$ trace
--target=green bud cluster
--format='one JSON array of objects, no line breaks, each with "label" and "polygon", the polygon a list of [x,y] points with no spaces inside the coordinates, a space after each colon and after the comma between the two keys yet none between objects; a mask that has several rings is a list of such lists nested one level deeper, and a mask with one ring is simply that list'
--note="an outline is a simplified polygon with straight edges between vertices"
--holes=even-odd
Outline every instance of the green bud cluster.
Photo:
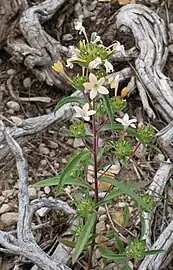
[{"label": "green bud cluster", "polygon": [[73,80],[73,86],[76,88],[80,90],[84,90],[84,88],[83,84],[86,80],[86,77],[84,76],[76,76]]},{"label": "green bud cluster", "polygon": [[147,126],[143,125],[141,127],[140,125],[137,129],[137,131],[140,137],[142,143],[146,144],[150,143],[154,136],[155,132],[155,131],[151,126]]},{"label": "green bud cluster", "polygon": [[70,136],[75,137],[84,137],[86,134],[84,123],[83,121],[77,122],[77,121],[75,122],[70,126],[69,131]]},{"label": "green bud cluster", "polygon": [[114,97],[110,99],[110,104],[113,111],[118,111],[122,110],[127,106],[127,102],[120,97],[119,96],[115,96],[117,97]]},{"label": "green bud cluster", "polygon": [[145,255],[145,253],[146,245],[145,240],[132,240],[128,248],[127,249],[126,254],[129,259],[141,260]]},{"label": "green bud cluster", "polygon": [[151,212],[154,207],[156,206],[156,202],[154,202],[152,196],[148,195],[150,194],[146,194],[142,196],[141,197],[142,201],[143,199],[143,205],[142,209],[146,212]]},{"label": "green bud cluster", "polygon": [[77,208],[77,212],[79,216],[83,218],[87,218],[88,214],[90,214],[95,211],[95,207],[94,202],[90,199],[84,199],[80,201],[78,201],[75,203]]},{"label": "green bud cluster", "polygon": [[123,140],[121,140],[115,143],[115,152],[117,157],[122,158],[129,157],[132,153],[132,146],[130,142]]}]

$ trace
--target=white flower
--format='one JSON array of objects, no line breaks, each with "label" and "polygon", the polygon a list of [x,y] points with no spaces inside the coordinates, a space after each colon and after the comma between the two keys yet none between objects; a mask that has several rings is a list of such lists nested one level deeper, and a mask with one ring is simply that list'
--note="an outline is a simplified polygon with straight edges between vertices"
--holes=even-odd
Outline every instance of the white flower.
[{"label": "white flower", "polygon": [[77,20],[74,22],[75,26],[75,30],[79,31],[79,34],[83,33],[86,34],[84,26],[82,24],[82,20],[80,19],[78,20]]},{"label": "white flower", "polygon": [[106,67],[106,72],[109,73],[114,71],[113,65],[106,59],[104,63],[105,69]]},{"label": "white flower", "polygon": [[130,116],[126,113],[122,119],[120,118],[116,118],[115,120],[123,125],[125,131],[129,126],[130,126],[134,128],[136,128],[135,124],[132,124],[138,121],[135,119],[131,119],[130,121],[129,117]]},{"label": "white flower", "polygon": [[114,45],[113,43],[113,50],[117,51],[115,52],[120,52],[124,55],[126,55],[125,52],[124,46],[120,44],[121,43],[117,41]]},{"label": "white flower", "polygon": [[74,106],[74,108],[76,112],[76,117],[82,118],[86,121],[89,121],[90,120],[90,116],[95,114],[97,112],[94,110],[89,110],[89,104],[87,103],[85,104],[84,104],[83,108],[81,108],[78,106]]},{"label": "white flower", "polygon": [[90,97],[92,100],[96,97],[98,93],[105,95],[109,93],[109,91],[102,85],[105,83],[105,79],[104,78],[100,78],[98,81],[97,78],[93,73],[90,73],[89,78],[89,82],[86,82],[82,85],[84,86],[86,90],[90,90],[91,91],[90,93]]},{"label": "white flower", "polygon": [[99,66],[102,62],[101,58],[99,57],[95,58],[94,60],[89,63],[88,67],[90,70],[93,69],[99,69]]},{"label": "white flower", "polygon": [[111,90],[112,89],[115,89],[115,96],[117,96],[117,92],[120,79],[119,78],[119,74],[114,77],[110,76],[112,77],[109,77],[108,81],[110,85]]}]

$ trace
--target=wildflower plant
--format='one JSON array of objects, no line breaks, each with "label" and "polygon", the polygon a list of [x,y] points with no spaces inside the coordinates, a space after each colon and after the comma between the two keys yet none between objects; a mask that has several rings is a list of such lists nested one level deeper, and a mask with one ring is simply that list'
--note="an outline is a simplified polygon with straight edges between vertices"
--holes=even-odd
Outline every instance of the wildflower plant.
[{"label": "wildflower plant", "polygon": [[[97,215],[98,207],[111,202],[115,198],[116,194],[124,194],[129,196],[137,203],[140,211],[150,212],[155,205],[148,196],[141,196],[133,189],[121,182],[119,178],[119,173],[108,173],[111,166],[114,166],[115,160],[130,162],[140,144],[150,144],[154,136],[154,130],[149,126],[141,126],[137,127],[137,121],[134,117],[132,120],[126,112],[122,118],[123,111],[127,106],[127,102],[125,98],[128,89],[124,88],[118,96],[118,89],[120,80],[120,76],[114,73],[114,68],[108,58],[113,54],[119,52],[125,55],[124,46],[117,42],[108,47],[104,46],[100,37],[96,33],[92,33],[91,38],[88,37],[81,20],[75,22],[75,29],[86,38],[79,41],[78,47],[70,46],[71,57],[67,59],[66,67],[59,61],[52,66],[53,70],[60,73],[72,86],[72,87],[81,91],[81,97],[66,97],[59,101],[56,107],[57,111],[62,105],[72,102],[75,116],[69,129],[70,136],[80,138],[84,141],[85,150],[79,152],[75,155],[56,179],[57,189],[58,195],[62,192],[65,185],[74,185],[82,189],[83,199],[79,201],[71,201],[76,208],[77,217],[80,217],[80,223],[75,234],[75,246],[72,255],[72,262],[75,263],[83,251],[85,255],[88,250],[88,270],[92,269],[92,257],[95,246]],[[138,240],[133,240],[126,248],[120,250],[122,254],[116,255],[109,249],[101,249],[101,255],[109,260],[124,259],[129,260],[133,259],[137,260],[142,258],[147,254],[145,243]],[[113,159],[108,159],[105,144],[99,145],[100,139],[104,133],[109,133],[111,146],[113,155]],[[72,69],[76,65],[80,66],[82,72],[73,78],[68,77],[66,70]],[[108,184],[105,197],[99,200],[99,188],[103,182]],[[88,171],[91,166],[93,166],[92,185],[89,180]],[[86,128],[86,121],[92,128],[92,132],[88,132]],[[94,192],[95,196],[94,199],[90,198],[90,192]],[[112,89],[114,90],[114,96],[109,96]],[[44,185],[49,185],[49,182],[44,180]],[[119,135],[114,138],[114,134]],[[125,162],[121,162],[122,166]]]}]

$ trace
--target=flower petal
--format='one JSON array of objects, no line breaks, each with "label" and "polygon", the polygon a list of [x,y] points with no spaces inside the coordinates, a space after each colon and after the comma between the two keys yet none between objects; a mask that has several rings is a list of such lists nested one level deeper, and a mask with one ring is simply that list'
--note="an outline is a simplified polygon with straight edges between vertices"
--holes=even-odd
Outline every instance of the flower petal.
[{"label": "flower petal", "polygon": [[89,104],[87,103],[85,103],[82,109],[84,113],[84,115],[87,115],[89,108]]},{"label": "flower petal", "polygon": [[85,82],[84,84],[83,82],[83,86],[84,86],[86,90],[91,90],[93,87],[93,83],[89,82]]},{"label": "flower petal", "polygon": [[93,69],[98,69],[100,64],[102,63],[102,61],[100,57],[95,58],[93,61],[91,61],[88,66],[88,67],[90,70]]},{"label": "flower petal", "polygon": [[120,118],[116,118],[115,120],[120,123],[122,123],[124,121]]},{"label": "flower petal", "polygon": [[129,121],[129,116],[126,112],[123,118],[124,121],[127,122]]},{"label": "flower petal", "polygon": [[82,118],[86,121],[90,121],[90,117],[88,116],[86,116]]},{"label": "flower petal", "polygon": [[79,106],[75,106],[73,107],[77,113],[81,115],[82,111],[82,110]]},{"label": "flower petal", "polygon": [[105,83],[105,78],[103,77],[99,79],[97,84],[101,86]]},{"label": "flower petal", "polygon": [[114,71],[114,68],[112,64],[106,59],[104,65],[106,69],[106,72],[109,73]]},{"label": "flower petal", "polygon": [[89,110],[87,114],[88,116],[93,115],[97,112],[94,110]]},{"label": "flower petal", "polygon": [[90,93],[90,99],[92,100],[97,96],[97,92],[96,89],[92,89]]},{"label": "flower petal", "polygon": [[135,124],[130,124],[131,127],[136,128]]},{"label": "flower petal", "polygon": [[104,95],[109,94],[109,92],[107,88],[103,86],[101,86],[97,89],[99,93]]},{"label": "flower petal", "polygon": [[89,76],[89,80],[93,85],[96,84],[97,84],[98,80],[97,82],[97,77],[92,73],[91,72]]}]

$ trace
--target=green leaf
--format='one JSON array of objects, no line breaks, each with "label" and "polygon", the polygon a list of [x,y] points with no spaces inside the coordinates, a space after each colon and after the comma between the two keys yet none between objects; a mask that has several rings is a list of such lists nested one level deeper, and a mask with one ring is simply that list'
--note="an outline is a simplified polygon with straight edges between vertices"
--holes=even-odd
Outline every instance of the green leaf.
[{"label": "green leaf", "polygon": [[[117,132],[123,131],[123,126],[120,124],[116,123],[110,124],[112,123],[108,123],[104,125],[102,129],[102,130],[107,131],[111,130],[112,131],[119,131]],[[136,130],[130,127],[128,127],[126,131],[128,134],[135,138],[141,139],[140,138],[140,137],[136,131],[134,131]]]},{"label": "green leaf", "polygon": [[86,158],[89,154],[89,152],[87,151],[83,151],[79,153],[67,164],[67,165],[63,170],[63,171],[60,175],[57,191],[59,193],[62,189],[63,185],[65,184],[65,180],[70,173],[72,173],[76,166],[79,162],[80,161],[84,158]]},{"label": "green leaf", "polygon": [[116,232],[114,232],[114,237],[116,241],[119,252],[122,253],[124,252],[124,247],[123,243]]},{"label": "green leaf", "polygon": [[[101,159],[104,153],[104,147],[99,147],[98,150],[97,161],[98,163]],[[92,155],[89,161],[90,164],[93,165],[94,165],[94,159],[93,155]]]},{"label": "green leaf", "polygon": [[122,183],[123,182],[118,181],[118,180],[103,176],[98,180],[102,181],[112,184],[112,185],[117,187],[121,192],[122,193],[128,196],[129,196],[137,202],[139,206],[143,207],[141,208],[146,208],[146,204],[145,206],[143,199],[138,195],[137,194],[134,190],[127,185]]},{"label": "green leaf", "polygon": [[121,269],[124,270],[132,270],[132,268],[128,265],[127,264]]},{"label": "green leaf", "polygon": [[130,213],[129,214],[129,209],[127,205],[125,205],[124,214],[123,227],[126,227],[128,225]]},{"label": "green leaf", "polygon": [[64,105],[68,103],[74,103],[85,104],[87,102],[84,98],[76,97],[65,97],[61,99],[57,104],[55,108],[55,111],[59,109]]},{"label": "green leaf", "polygon": [[89,238],[94,225],[96,220],[96,213],[91,213],[93,214],[88,215],[88,218],[86,223],[81,233],[77,240],[75,248],[72,253],[72,263],[74,264],[79,257],[83,250],[84,250],[85,246],[86,245]]},{"label": "green leaf", "polygon": [[167,252],[164,250],[148,250],[150,251],[145,251],[145,256],[148,255],[153,255]]},{"label": "green leaf", "polygon": [[[48,186],[57,186],[59,184],[60,176],[55,176],[57,177],[45,179],[37,183],[35,183],[32,185],[29,186],[31,187],[35,187],[35,188],[39,187],[37,188]],[[64,184],[69,185],[74,185],[76,186],[87,187],[88,189],[89,185],[88,185],[84,182],[80,181],[80,180],[68,177],[66,178],[65,179]]]},{"label": "green leaf", "polygon": [[118,189],[111,191],[106,197],[97,203],[96,207],[98,207],[110,202],[111,201],[115,198],[119,196],[122,192]]},{"label": "green leaf", "polygon": [[100,249],[99,247],[99,249],[101,253],[102,257],[108,259],[112,261],[123,260],[127,258],[126,254],[117,254],[110,250],[106,248],[101,247]]},{"label": "green leaf", "polygon": [[59,242],[64,244],[65,246],[74,248],[76,244],[76,242],[65,239],[58,238]]},{"label": "green leaf", "polygon": [[110,105],[109,98],[109,96],[107,95],[102,95],[104,105],[106,109],[109,116],[110,122],[112,127],[114,120],[114,114],[112,109]]}]

